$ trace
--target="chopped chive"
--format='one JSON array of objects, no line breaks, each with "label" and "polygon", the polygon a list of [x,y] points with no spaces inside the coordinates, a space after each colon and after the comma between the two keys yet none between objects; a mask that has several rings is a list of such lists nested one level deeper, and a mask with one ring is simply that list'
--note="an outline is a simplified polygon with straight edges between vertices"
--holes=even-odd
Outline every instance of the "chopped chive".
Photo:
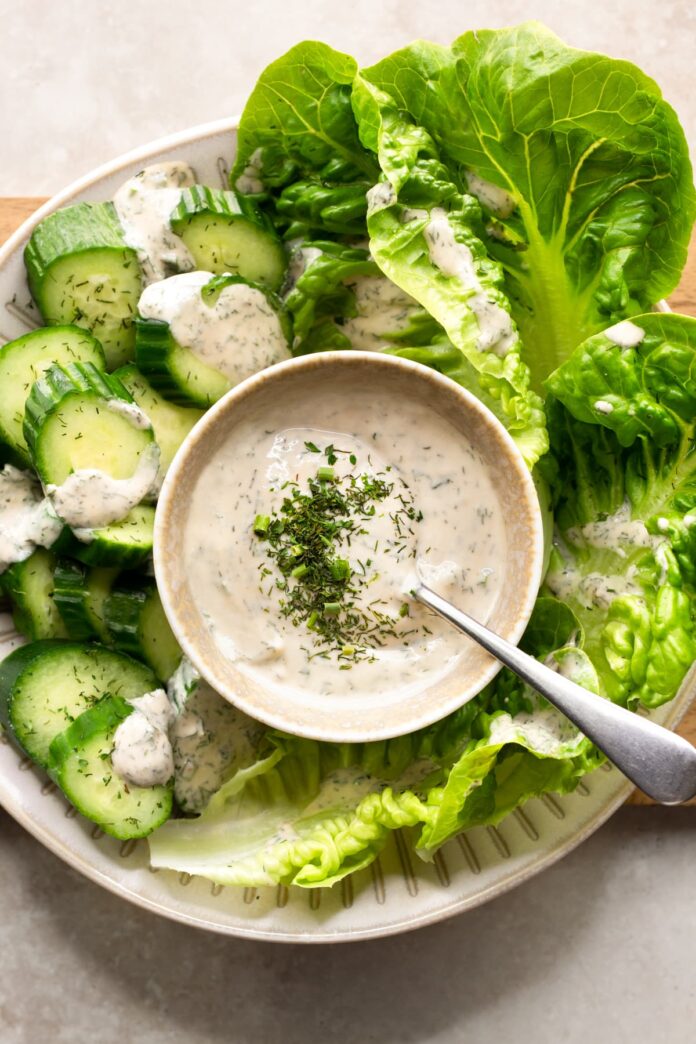
[{"label": "chopped chive", "polygon": [[333,578],[337,580],[347,579],[350,574],[350,566],[348,561],[344,559],[336,559],[330,563],[330,571]]},{"label": "chopped chive", "polygon": [[305,549],[302,545],[296,544],[289,549],[289,554],[294,558],[300,557],[304,553]]},{"label": "chopped chive", "polygon": [[319,618],[319,613],[315,610],[310,613],[310,614],[307,620],[307,626],[310,630],[314,628]]},{"label": "chopped chive", "polygon": [[270,516],[260,514],[255,517],[253,525],[253,530],[256,535],[261,536],[266,535],[271,521]]},{"label": "chopped chive", "polygon": [[304,445],[307,450],[313,453],[321,453],[320,449],[316,445],[316,444],[310,441],[305,441]]},{"label": "chopped chive", "polygon": [[323,607],[323,611],[325,615],[330,616],[337,616],[340,611],[340,607],[341,607],[339,602],[325,602]]},{"label": "chopped chive", "polygon": [[301,579],[305,576],[308,571],[309,567],[305,564],[300,564],[291,571],[291,576],[297,579]]},{"label": "chopped chive", "polygon": [[320,466],[317,471],[317,479],[320,481],[324,481],[331,482],[335,481],[335,472],[333,467],[329,466]]},{"label": "chopped chive", "polygon": [[399,610],[399,616],[402,617],[408,616],[410,613],[410,607],[408,603],[403,603]]}]

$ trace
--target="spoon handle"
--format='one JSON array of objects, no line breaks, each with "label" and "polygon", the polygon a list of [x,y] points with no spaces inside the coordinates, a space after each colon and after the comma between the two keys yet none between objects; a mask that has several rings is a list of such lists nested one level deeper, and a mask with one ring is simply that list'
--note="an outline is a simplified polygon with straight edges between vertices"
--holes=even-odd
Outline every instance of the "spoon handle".
[{"label": "spoon handle", "polygon": [[656,801],[665,804],[676,804],[696,796],[696,749],[682,737],[577,685],[497,635],[421,583],[411,594],[470,637],[530,685],[566,716],[637,786]]}]

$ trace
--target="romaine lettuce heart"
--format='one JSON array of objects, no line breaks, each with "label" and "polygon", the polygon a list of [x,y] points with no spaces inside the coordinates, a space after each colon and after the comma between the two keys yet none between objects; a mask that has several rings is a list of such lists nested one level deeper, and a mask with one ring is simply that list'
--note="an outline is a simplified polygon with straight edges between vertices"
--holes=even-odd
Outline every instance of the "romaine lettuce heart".
[{"label": "romaine lettuce heart", "polygon": [[527,23],[508,30],[467,32],[449,48],[419,42],[362,71],[361,76],[390,95],[397,107],[412,116],[433,138],[444,164],[488,206],[486,249],[503,264],[508,292],[536,389],[581,340],[613,322],[644,311],[676,286],[685,258],[696,205],[686,142],[677,118],[654,82],[630,63],[567,47],[539,23]]}]

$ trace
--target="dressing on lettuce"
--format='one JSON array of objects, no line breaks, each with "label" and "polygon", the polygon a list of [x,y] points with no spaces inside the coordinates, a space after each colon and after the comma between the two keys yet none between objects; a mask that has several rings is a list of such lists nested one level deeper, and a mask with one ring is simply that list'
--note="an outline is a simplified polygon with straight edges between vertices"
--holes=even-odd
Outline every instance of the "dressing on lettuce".
[{"label": "dressing on lettuce", "polygon": [[[419,42],[362,71],[351,58],[315,42],[299,44],[264,71],[242,117],[232,184],[258,198],[296,255],[284,296],[294,324],[294,352],[359,348],[356,320],[381,323],[374,345],[429,365],[471,390],[497,414],[517,441],[555,518],[547,577],[521,644],[526,651],[591,690],[626,706],[656,706],[673,698],[696,655],[694,611],[696,588],[696,319],[645,313],[678,283],[694,216],[694,192],[684,134],[654,82],[629,63],[572,49],[535,22],[512,29],[467,33],[448,47]],[[196,819],[170,820],[149,839],[153,865],[202,874],[219,883],[329,886],[375,859],[392,830],[409,826],[418,854],[426,860],[449,838],[475,824],[493,824],[535,794],[570,791],[603,757],[565,718],[505,669],[481,694],[454,714],[420,733],[366,746],[318,743],[265,730],[254,757],[225,782]],[[376,280],[375,302],[404,302],[400,319],[366,308],[359,280]]]}]

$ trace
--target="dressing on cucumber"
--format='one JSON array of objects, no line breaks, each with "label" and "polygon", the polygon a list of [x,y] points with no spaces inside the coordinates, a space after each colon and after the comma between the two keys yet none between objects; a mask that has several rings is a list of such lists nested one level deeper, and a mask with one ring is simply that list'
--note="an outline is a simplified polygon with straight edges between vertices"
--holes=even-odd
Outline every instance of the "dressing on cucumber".
[{"label": "dressing on cucumber", "polygon": [[168,397],[176,396],[177,401],[206,406],[216,401],[231,387],[258,371],[290,357],[288,320],[278,300],[260,286],[250,284],[236,277],[215,277],[210,272],[191,272],[152,284],[144,291],[139,304],[140,319],[137,325],[136,355],[138,366],[156,388]]},{"label": "dressing on cucumber", "polygon": [[159,452],[149,420],[117,378],[101,373],[89,364],[73,364],[65,367],[53,366],[33,386],[27,402],[24,429],[33,460],[56,514],[72,527],[78,539],[91,543],[94,531],[121,521],[156,488],[159,465]]},{"label": "dressing on cucumber", "polygon": [[66,641],[38,641],[17,649],[0,664],[0,719],[23,750],[39,765],[50,768],[49,747],[54,738],[67,728],[85,710],[107,693],[124,697],[138,696],[155,688],[156,680],[150,669],[127,656],[95,644],[83,644]]},{"label": "dressing on cucumber", "polygon": [[55,737],[50,747],[51,771],[53,777],[73,805],[84,815],[110,835],[122,840],[146,836],[170,817],[172,805],[172,787],[167,785],[141,786],[125,782],[115,770],[112,760],[118,730],[138,711],[123,698],[106,696],[80,715],[64,732]]},{"label": "dressing on cucumber", "polygon": [[92,331],[103,347],[108,367],[113,369],[132,358],[134,343],[133,322],[142,285],[140,269],[136,252],[127,244],[112,203],[79,203],[52,213],[37,225],[26,247],[24,256],[30,289],[47,325],[72,323]]},{"label": "dressing on cucumber", "polygon": [[203,415],[203,410],[176,405],[158,393],[133,364],[116,371],[114,375],[118,377],[136,402],[146,414],[152,423],[156,441],[160,449],[159,481],[162,481],[177,450],[192,428]]},{"label": "dressing on cucumber", "polygon": [[24,465],[31,464],[31,459],[23,432],[25,404],[33,383],[54,363],[64,366],[74,362],[92,363],[97,369],[105,369],[104,352],[96,339],[86,331],[76,326],[57,326],[33,331],[0,347],[0,439],[7,445],[18,462]]},{"label": "dressing on cucumber", "polygon": [[184,241],[173,231],[171,217],[182,197],[185,188],[195,184],[195,174],[187,164],[177,160],[147,166],[118,189],[114,196],[113,204],[124,233],[125,242],[136,251],[145,283],[161,280],[174,273],[193,270],[196,264]]},{"label": "dressing on cucumber", "polygon": [[24,561],[39,547],[51,547],[57,540],[63,528],[63,523],[53,510],[49,502],[43,495],[41,488],[34,475],[7,464],[0,471],[0,575],[12,564]]}]

